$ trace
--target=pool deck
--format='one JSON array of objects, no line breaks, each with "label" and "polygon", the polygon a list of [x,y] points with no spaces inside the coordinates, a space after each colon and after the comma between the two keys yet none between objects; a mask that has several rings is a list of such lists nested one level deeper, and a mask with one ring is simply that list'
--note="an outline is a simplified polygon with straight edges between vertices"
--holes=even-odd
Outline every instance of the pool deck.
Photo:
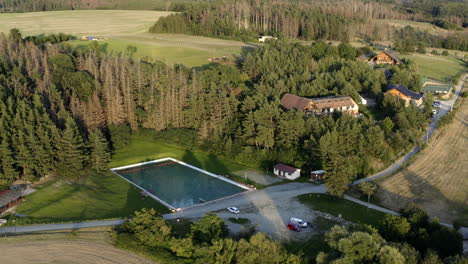
[{"label": "pool deck", "polygon": [[[229,183],[233,185],[237,186],[248,191],[255,190],[247,186],[224,177],[219,175],[214,174],[199,168],[173,158],[169,157],[167,158],[163,158],[161,159],[144,162],[113,168],[110,169],[110,171],[117,175],[136,187],[145,192],[145,194],[156,200],[173,211],[177,211],[183,208],[176,208],[171,205],[158,197],[154,195],[147,190],[138,185],[119,174],[117,171],[132,168],[154,163],[157,163],[167,161],[171,161],[190,168],[197,171],[201,172],[210,176]],[[238,195],[239,193],[225,197],[221,197],[217,199],[208,201],[201,204],[195,204],[191,206],[184,208],[185,209],[217,201],[221,199]]]}]

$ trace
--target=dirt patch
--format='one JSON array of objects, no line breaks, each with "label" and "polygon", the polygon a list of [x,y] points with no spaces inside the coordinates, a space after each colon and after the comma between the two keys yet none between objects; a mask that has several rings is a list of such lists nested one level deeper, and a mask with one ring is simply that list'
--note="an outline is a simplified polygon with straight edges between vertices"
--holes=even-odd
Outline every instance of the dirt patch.
[{"label": "dirt patch", "polygon": [[461,220],[468,225],[468,157],[467,153],[468,145],[468,104],[466,99],[458,110],[454,119],[450,125],[435,133],[430,142],[429,146],[418,155],[413,163],[398,173],[390,177],[377,181],[380,187],[376,195],[383,205],[394,210],[398,210],[410,202],[414,202],[429,213],[429,215],[437,217],[443,222],[451,223],[455,220]]},{"label": "dirt patch", "polygon": [[269,185],[282,181],[282,179],[266,174],[256,170],[244,170],[240,171],[237,171],[233,173],[238,176],[247,178],[259,184],[264,185]]},{"label": "dirt patch", "polygon": [[115,248],[111,245],[94,242],[86,241],[53,240],[51,241],[42,241],[28,242],[9,244],[0,244],[0,263],[19,264],[26,264],[33,263],[35,264],[50,263],[85,264],[93,264],[98,263],[102,264],[119,263],[125,264],[138,263],[155,263],[144,258],[128,252]]}]

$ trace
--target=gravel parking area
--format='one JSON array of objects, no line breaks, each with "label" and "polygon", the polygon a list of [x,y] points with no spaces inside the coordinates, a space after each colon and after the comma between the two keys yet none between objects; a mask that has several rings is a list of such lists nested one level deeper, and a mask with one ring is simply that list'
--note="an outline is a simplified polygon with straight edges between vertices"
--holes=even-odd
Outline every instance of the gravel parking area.
[{"label": "gravel parking area", "polygon": [[299,218],[310,223],[314,222],[315,217],[311,212],[310,208],[302,204],[295,198],[287,199],[273,202],[273,201],[267,199],[263,199],[253,203],[240,207],[240,214],[233,214],[226,210],[222,210],[215,212],[218,215],[225,220],[231,233],[238,233],[243,229],[242,225],[233,223],[227,219],[234,217],[245,218],[250,220],[250,224],[257,227],[257,231],[265,233],[275,239],[284,241],[293,240],[307,240],[316,230],[311,224],[306,228],[304,228],[299,232],[288,230],[286,226],[290,218],[293,217]]}]

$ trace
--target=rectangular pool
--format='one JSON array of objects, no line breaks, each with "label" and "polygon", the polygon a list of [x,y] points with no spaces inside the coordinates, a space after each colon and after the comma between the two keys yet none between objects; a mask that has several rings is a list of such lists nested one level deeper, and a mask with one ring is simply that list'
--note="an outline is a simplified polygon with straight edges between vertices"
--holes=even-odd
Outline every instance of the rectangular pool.
[{"label": "rectangular pool", "polygon": [[243,192],[250,189],[250,188],[221,176],[216,175],[172,158],[167,158],[126,166],[111,169],[111,171],[120,176],[145,192],[150,196],[172,209],[183,208]]}]

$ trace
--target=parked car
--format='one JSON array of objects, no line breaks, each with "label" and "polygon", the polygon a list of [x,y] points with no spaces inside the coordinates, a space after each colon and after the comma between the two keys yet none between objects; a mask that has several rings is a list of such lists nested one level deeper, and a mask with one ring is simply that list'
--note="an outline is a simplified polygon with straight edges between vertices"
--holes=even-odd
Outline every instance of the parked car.
[{"label": "parked car", "polygon": [[432,116],[435,116],[437,114],[437,110],[435,109],[433,109],[432,112]]},{"label": "parked car", "polygon": [[307,222],[303,221],[303,220],[298,218],[292,217],[289,221],[290,224],[302,227],[303,228],[308,227]]},{"label": "parked car", "polygon": [[441,106],[441,102],[439,101],[435,101],[434,100],[433,107],[438,108],[442,107]]},{"label": "parked car", "polygon": [[229,207],[226,209],[232,213],[237,214],[241,213],[240,212],[240,210],[236,207]]},{"label": "parked car", "polygon": [[300,232],[300,227],[296,225],[288,224],[287,227],[288,229],[293,231]]},{"label": "parked car", "polygon": [[5,219],[0,219],[0,226],[6,224],[7,222],[7,220]]}]

